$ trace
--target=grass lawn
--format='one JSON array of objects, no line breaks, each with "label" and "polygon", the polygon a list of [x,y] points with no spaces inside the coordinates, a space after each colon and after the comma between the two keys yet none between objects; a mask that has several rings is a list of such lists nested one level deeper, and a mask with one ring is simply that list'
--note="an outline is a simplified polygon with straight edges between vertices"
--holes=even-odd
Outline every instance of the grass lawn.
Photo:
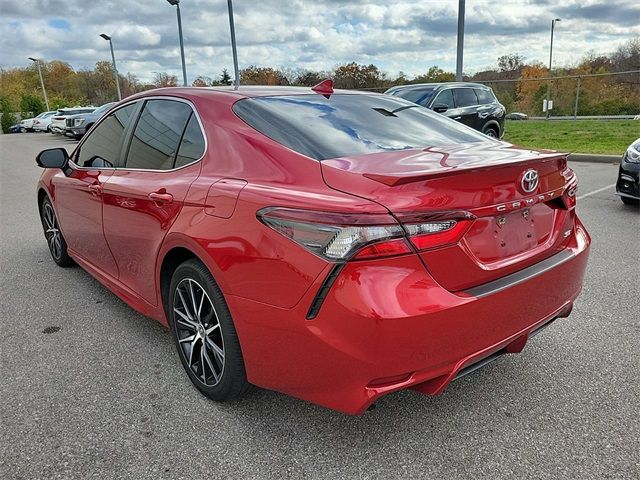
[{"label": "grass lawn", "polygon": [[636,139],[640,137],[640,121],[634,120],[536,120],[514,121],[506,120],[504,140],[514,144],[533,148],[558,150],[565,152],[622,155],[629,145]]}]

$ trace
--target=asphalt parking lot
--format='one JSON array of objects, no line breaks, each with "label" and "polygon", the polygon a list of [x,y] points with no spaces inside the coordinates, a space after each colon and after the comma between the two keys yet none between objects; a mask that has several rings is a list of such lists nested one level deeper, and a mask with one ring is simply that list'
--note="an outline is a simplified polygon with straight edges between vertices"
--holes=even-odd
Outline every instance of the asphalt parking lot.
[{"label": "asphalt parking lot", "polygon": [[220,405],[207,400],[192,387],[177,358],[168,330],[135,312],[79,268],[59,269],[51,259],[41,231],[35,198],[35,185],[40,172],[33,159],[42,148],[62,145],[71,150],[76,142],[44,134],[0,135],[0,224],[2,333],[0,340],[0,479],[73,478],[372,478],[429,478],[636,479],[640,477],[640,256],[640,213],[624,205],[613,194],[617,165],[574,162],[580,181],[579,212],[594,240],[583,292],[570,318],[559,320],[530,342],[522,354],[507,356],[451,385],[441,397],[430,398],[411,391],[392,394],[379,402],[376,409],[360,417],[350,417],[273,392],[258,390],[240,402]]}]

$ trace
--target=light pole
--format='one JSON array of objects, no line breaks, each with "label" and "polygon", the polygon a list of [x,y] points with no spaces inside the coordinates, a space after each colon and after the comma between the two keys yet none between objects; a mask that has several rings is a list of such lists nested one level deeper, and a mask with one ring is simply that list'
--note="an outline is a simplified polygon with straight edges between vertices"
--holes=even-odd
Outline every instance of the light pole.
[{"label": "light pole", "polygon": [[177,18],[179,38],[180,45],[182,66],[183,76],[183,86],[187,86],[187,79],[185,59],[182,29],[181,21],[180,4],[179,6],[180,0],[166,0],[170,4],[176,6],[177,10]]},{"label": "light pole", "polygon": [[43,94],[46,106],[47,111],[49,111],[49,104],[48,100],[41,70],[41,61],[38,59],[32,57],[28,57],[28,59],[32,61],[37,65],[40,81]]},{"label": "light pole", "polygon": [[239,73],[235,33],[234,20],[232,0],[228,0],[228,11],[230,27],[231,40],[232,46],[232,50],[234,65],[234,75],[235,73],[234,86],[236,90],[239,86],[240,82]]},{"label": "light pole", "polygon": [[463,79],[463,56],[464,34],[465,12],[465,0],[459,0],[458,22],[457,39],[457,50],[456,73],[456,81],[461,82]]},{"label": "light pole", "polygon": [[112,63],[114,72],[117,94],[119,102],[122,98],[119,84],[119,79],[113,47],[111,37],[105,34],[99,34],[102,38],[109,41],[110,48],[112,59]]},{"label": "light pole", "polygon": [[550,104],[551,82],[552,57],[553,49],[553,42],[555,23],[562,20],[558,18],[556,18],[551,21],[551,27],[550,50],[549,61],[548,78],[548,82],[546,98],[546,118],[549,119],[550,114],[550,110],[549,106]]}]

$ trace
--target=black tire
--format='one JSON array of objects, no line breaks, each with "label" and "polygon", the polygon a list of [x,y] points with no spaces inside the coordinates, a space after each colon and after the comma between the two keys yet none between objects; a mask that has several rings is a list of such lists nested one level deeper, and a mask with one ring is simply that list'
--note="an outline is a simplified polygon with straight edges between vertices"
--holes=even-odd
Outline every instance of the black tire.
[{"label": "black tire", "polygon": [[499,134],[495,127],[491,126],[490,127],[486,127],[483,131],[484,134],[490,137],[495,138],[499,138]]},{"label": "black tire", "polygon": [[55,263],[60,267],[67,268],[75,265],[73,259],[68,255],[66,242],[59,227],[56,215],[50,200],[45,196],[42,201],[40,211],[40,215],[45,237],[46,238],[50,253]]},{"label": "black tire", "polygon": [[26,128],[22,127],[20,127],[20,133],[26,133],[28,130]]},{"label": "black tire", "polygon": [[84,135],[74,135],[74,139],[77,141],[79,141],[82,137]]},{"label": "black tire", "polygon": [[[221,402],[239,398],[248,392],[251,387],[247,380],[241,348],[232,318],[221,291],[207,268],[198,259],[191,259],[178,266],[172,277],[167,301],[170,329],[182,364],[191,381],[198,390],[210,399]],[[223,357],[218,353],[222,349]]]},{"label": "black tire", "polygon": [[620,198],[625,205],[632,206],[638,206],[640,203],[640,201],[637,199],[621,196]]}]

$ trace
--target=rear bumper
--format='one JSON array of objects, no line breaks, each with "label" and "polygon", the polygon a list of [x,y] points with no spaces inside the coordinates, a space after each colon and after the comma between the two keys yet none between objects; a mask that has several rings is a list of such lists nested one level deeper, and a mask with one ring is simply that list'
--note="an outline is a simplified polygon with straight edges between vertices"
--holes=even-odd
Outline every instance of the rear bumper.
[{"label": "rear bumper", "polygon": [[350,414],[361,414],[381,396],[394,391],[410,388],[429,395],[439,394],[458,376],[472,369],[472,365],[501,353],[514,353],[522,350],[532,332],[559,317],[567,316],[581,289],[591,240],[579,220],[562,261],[514,279],[509,283],[480,294],[473,290],[454,294],[441,287],[427,272],[417,256],[410,256],[348,263],[340,273],[331,288],[317,316],[312,320],[304,319],[327,272],[318,279],[296,307],[286,310],[233,296],[227,298],[236,323],[250,382]]},{"label": "rear bumper", "polygon": [[65,131],[65,135],[74,137],[77,136],[81,136],[85,134],[86,132],[86,127],[66,127]]}]

